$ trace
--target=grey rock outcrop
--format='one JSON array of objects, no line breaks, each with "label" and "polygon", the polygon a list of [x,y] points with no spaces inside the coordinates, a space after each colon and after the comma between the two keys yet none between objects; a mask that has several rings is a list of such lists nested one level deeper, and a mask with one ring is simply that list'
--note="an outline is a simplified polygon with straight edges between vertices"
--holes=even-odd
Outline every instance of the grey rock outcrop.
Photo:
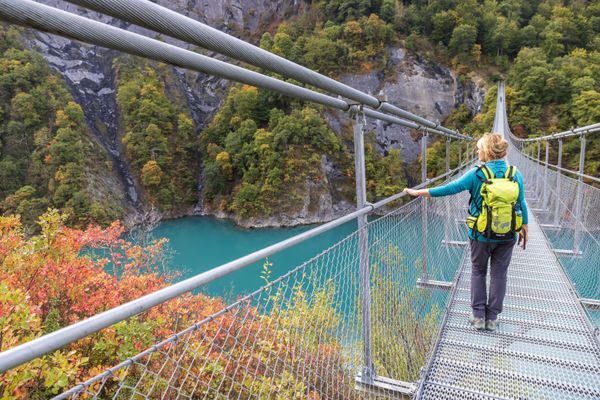
[{"label": "grey rock outcrop", "polygon": [[[476,113],[482,106],[485,93],[482,88],[471,82],[467,91],[450,69],[436,64],[419,61],[408,55],[404,49],[400,48],[390,49],[390,58],[387,70],[392,72],[387,78],[382,71],[359,75],[353,74],[346,74],[342,76],[342,81],[356,88],[375,95],[385,94],[389,102],[401,108],[434,121],[441,122],[460,104],[465,103],[472,113]],[[379,152],[385,155],[391,149],[400,148],[405,162],[412,162],[418,155],[420,150],[418,141],[414,140],[410,134],[411,129],[379,121],[367,119],[368,131],[374,132]],[[336,121],[332,121],[332,128],[339,127],[349,123],[347,115],[340,113],[336,113]]]}]

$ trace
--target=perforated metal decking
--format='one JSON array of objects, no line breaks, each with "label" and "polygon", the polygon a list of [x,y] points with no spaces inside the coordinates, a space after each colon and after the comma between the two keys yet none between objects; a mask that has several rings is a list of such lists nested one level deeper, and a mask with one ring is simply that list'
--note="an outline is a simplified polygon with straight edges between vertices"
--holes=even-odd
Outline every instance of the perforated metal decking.
[{"label": "perforated metal decking", "polygon": [[593,327],[588,319],[568,278],[562,269],[534,216],[530,215],[529,226],[530,238],[526,251],[516,247],[508,273],[508,288],[497,332],[477,332],[467,323],[470,312],[470,281],[471,265],[467,249],[440,334],[416,397],[424,399],[600,399],[600,344]]}]

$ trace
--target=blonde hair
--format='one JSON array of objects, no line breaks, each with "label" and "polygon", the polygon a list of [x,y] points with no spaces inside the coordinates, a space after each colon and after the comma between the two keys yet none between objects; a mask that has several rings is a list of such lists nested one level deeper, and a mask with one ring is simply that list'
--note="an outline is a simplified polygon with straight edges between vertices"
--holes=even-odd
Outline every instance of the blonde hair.
[{"label": "blonde hair", "polygon": [[508,142],[504,139],[502,135],[497,133],[486,133],[477,141],[477,147],[481,150],[483,158],[485,162],[504,158],[506,156],[508,147]]}]

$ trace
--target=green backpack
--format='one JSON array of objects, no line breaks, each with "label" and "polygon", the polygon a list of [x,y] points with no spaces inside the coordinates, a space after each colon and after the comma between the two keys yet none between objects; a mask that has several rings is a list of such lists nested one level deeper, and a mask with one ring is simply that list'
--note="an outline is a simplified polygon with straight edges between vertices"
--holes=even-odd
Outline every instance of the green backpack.
[{"label": "green backpack", "polygon": [[483,199],[480,214],[476,217],[469,215],[467,218],[467,225],[473,230],[478,232],[489,239],[502,240],[507,240],[514,239],[515,233],[521,231],[522,221],[522,216],[521,211],[515,210],[519,195],[519,187],[514,178],[516,173],[516,167],[512,166],[508,166],[507,170],[502,178],[496,178],[490,169],[485,164],[477,168],[483,172],[485,179],[480,178],[482,182],[480,193]]}]

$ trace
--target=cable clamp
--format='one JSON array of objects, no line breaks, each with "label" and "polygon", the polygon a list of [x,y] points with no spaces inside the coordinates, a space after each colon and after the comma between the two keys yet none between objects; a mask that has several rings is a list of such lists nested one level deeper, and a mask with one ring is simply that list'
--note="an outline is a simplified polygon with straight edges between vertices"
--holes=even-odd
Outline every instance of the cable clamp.
[{"label": "cable clamp", "polygon": [[383,91],[379,91],[381,92],[376,96],[374,96],[379,102],[379,104],[376,109],[376,110],[380,110],[383,106],[384,104],[388,102],[388,97]]}]

